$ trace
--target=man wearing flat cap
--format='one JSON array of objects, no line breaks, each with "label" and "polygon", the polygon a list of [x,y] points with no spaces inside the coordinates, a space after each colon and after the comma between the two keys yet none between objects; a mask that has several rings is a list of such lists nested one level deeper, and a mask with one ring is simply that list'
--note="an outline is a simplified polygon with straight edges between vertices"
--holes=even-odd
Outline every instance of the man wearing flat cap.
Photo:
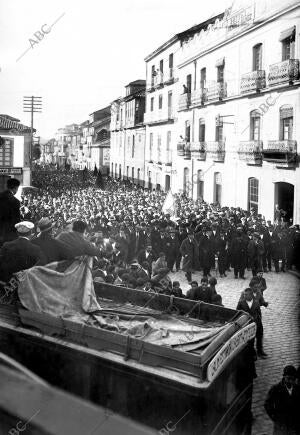
[{"label": "man wearing flat cap", "polygon": [[42,265],[46,264],[46,259],[40,248],[32,243],[30,240],[32,231],[34,227],[34,223],[27,221],[22,221],[15,225],[18,235],[18,239],[4,243],[0,251],[0,281],[8,282],[14,273],[31,268],[36,265]]},{"label": "man wearing flat cap", "polygon": [[46,260],[46,264],[56,261],[60,261],[68,259],[75,258],[71,250],[66,246],[58,240],[54,239],[52,236],[52,229],[54,225],[48,217],[42,217],[38,223],[38,227],[39,233],[38,237],[33,240],[32,239],[32,243],[40,248],[45,256]]},{"label": "man wearing flat cap", "polygon": [[285,367],[284,366],[283,375],[281,382],[271,387],[270,391],[268,393],[264,406],[267,413],[274,423],[274,428],[273,435],[296,435],[300,433],[300,415],[299,411],[300,397],[300,387],[296,384],[297,370],[293,365],[289,365]]}]

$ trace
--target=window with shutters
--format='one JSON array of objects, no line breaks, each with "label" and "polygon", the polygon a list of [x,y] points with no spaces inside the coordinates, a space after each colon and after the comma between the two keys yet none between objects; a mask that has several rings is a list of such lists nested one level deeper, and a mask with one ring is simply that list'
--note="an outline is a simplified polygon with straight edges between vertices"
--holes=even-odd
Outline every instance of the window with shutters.
[{"label": "window with shutters", "polygon": [[206,86],[206,68],[202,68],[200,72],[200,89],[203,90]]},{"label": "window with shutters", "polygon": [[205,122],[203,118],[200,118],[199,121],[199,142],[205,142]]},{"label": "window with shutters", "polygon": [[293,107],[289,105],[285,105],[280,108],[280,140],[292,140],[293,136]]},{"label": "window with shutters", "polygon": [[159,109],[162,109],[163,101],[163,96],[161,93],[159,96]]},{"label": "window with shutters", "polygon": [[185,121],[185,141],[189,143],[190,141],[190,134],[191,132],[190,121],[186,120],[188,121]]},{"label": "window with shutters", "polygon": [[154,109],[154,97],[152,97],[150,101],[150,111],[153,111]]},{"label": "window with shutters", "polygon": [[2,138],[4,139],[4,142],[2,146],[0,146],[0,166],[12,167],[13,165],[13,140],[11,139]]},{"label": "window with shutters", "polygon": [[159,133],[157,136],[157,160],[160,164],[162,160],[161,159],[161,136]]},{"label": "window with shutters", "polygon": [[223,64],[217,67],[217,82],[220,83],[224,83],[224,64]]},{"label": "window with shutters", "polygon": [[288,60],[290,59],[294,59],[295,49],[295,32],[293,32],[292,35],[285,39],[281,41],[282,43],[282,61]]},{"label": "window with shutters", "polygon": [[153,159],[153,133],[150,133],[149,140],[149,160],[152,161]]},{"label": "window with shutters", "polygon": [[253,141],[259,141],[260,139],[261,118],[260,113],[255,110],[251,112],[250,113],[250,140]]},{"label": "window with shutters", "polygon": [[248,210],[250,210],[252,208],[254,208],[257,212],[258,208],[259,188],[259,180],[255,178],[249,178],[248,181]]},{"label": "window with shutters", "polygon": [[260,43],[258,44],[256,44],[253,48],[253,71],[257,71],[262,69],[262,44]]}]

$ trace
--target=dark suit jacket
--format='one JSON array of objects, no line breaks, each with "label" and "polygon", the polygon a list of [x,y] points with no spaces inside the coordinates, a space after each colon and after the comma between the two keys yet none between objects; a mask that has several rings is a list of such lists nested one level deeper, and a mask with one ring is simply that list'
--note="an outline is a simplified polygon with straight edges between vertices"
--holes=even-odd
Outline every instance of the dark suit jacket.
[{"label": "dark suit jacket", "polygon": [[8,189],[0,194],[0,245],[6,241],[13,240],[18,237],[17,232],[15,228],[15,224],[21,221],[20,210],[20,202]]},{"label": "dark suit jacket", "polygon": [[46,258],[46,264],[56,261],[60,261],[68,259],[74,258],[73,252],[66,246],[58,240],[54,239],[48,232],[42,232],[36,239],[32,240],[32,243],[37,246],[39,246]]},{"label": "dark suit jacket", "polygon": [[237,306],[237,310],[241,310],[246,312],[250,314],[255,322],[258,324],[261,324],[261,311],[259,302],[257,300],[253,299],[253,302],[251,308],[248,305],[246,301],[247,300],[241,300],[239,301]]},{"label": "dark suit jacket", "polygon": [[36,265],[42,265],[46,264],[46,259],[42,252],[40,248],[29,241],[28,239],[22,237],[15,240],[8,242],[4,243],[0,251],[0,279],[5,282],[8,282],[12,275],[14,273],[18,272],[22,270],[28,269]]},{"label": "dark suit jacket", "polygon": [[68,232],[63,232],[58,235],[56,239],[63,243],[67,248],[72,251],[73,257],[85,255],[94,256],[100,256],[101,252],[100,249],[95,246],[90,242],[88,240],[84,239],[81,233],[74,231]]},{"label": "dark suit jacket", "polygon": [[189,299],[202,301],[208,303],[212,303],[213,294],[211,289],[212,288],[208,287],[204,290],[201,286],[194,289],[189,289],[185,297]]}]

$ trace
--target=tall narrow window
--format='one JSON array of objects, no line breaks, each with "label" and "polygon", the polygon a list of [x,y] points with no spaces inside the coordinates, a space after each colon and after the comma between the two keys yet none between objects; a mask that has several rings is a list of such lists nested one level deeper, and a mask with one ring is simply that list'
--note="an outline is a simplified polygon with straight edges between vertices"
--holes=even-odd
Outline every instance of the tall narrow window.
[{"label": "tall narrow window", "polygon": [[184,168],[183,181],[183,190],[186,195],[190,194],[189,193],[190,186],[189,179],[189,168]]},{"label": "tall narrow window", "polygon": [[160,60],[160,72],[163,73],[163,60]]},{"label": "tall narrow window", "polygon": [[222,180],[221,173],[217,172],[214,175],[214,202],[220,204],[221,206],[222,188]]},{"label": "tall narrow window", "polygon": [[202,91],[205,89],[206,85],[206,68],[202,68],[200,72],[200,87]]},{"label": "tall narrow window", "polygon": [[150,133],[149,140],[149,160],[152,161],[153,159],[153,133]]},{"label": "tall narrow window", "polygon": [[190,142],[190,121],[185,121],[185,140],[186,142]]},{"label": "tall narrow window", "polygon": [[260,43],[258,44],[256,44],[253,48],[253,63],[252,67],[253,71],[257,71],[262,69],[262,44]]},{"label": "tall narrow window", "polygon": [[169,91],[168,94],[168,117],[169,119],[173,117],[173,96],[172,91]]},{"label": "tall narrow window", "polygon": [[203,118],[200,118],[199,121],[199,142],[205,142],[205,122]]},{"label": "tall narrow window", "polygon": [[152,65],[151,70],[151,86],[154,86],[155,76],[156,76],[155,65]]},{"label": "tall narrow window", "polygon": [[285,105],[281,107],[280,108],[280,140],[292,140],[293,136],[293,107],[289,105]]},{"label": "tall narrow window", "polygon": [[135,170],[133,166],[132,169],[132,180],[134,183]]},{"label": "tall narrow window", "polygon": [[281,33],[280,40],[282,44],[282,61],[293,59],[295,55],[295,26]]},{"label": "tall narrow window", "polygon": [[187,74],[186,81],[187,93],[191,93],[191,89],[192,77],[190,73],[188,76]]},{"label": "tall narrow window", "polygon": [[133,159],[135,155],[135,137],[133,134],[132,141],[132,155],[131,155]]},{"label": "tall narrow window", "polygon": [[220,65],[217,68],[217,82],[220,83],[224,83],[224,67],[225,67],[224,63]]},{"label": "tall narrow window", "polygon": [[249,211],[252,207],[253,208],[257,211],[258,211],[258,204],[259,184],[259,180],[255,178],[249,178],[248,181],[248,209]]},{"label": "tall narrow window", "polygon": [[157,136],[157,162],[161,163],[161,136],[159,133]]},{"label": "tall narrow window", "polygon": [[169,56],[169,78],[173,78],[173,54],[172,52]]},{"label": "tall narrow window", "polygon": [[128,180],[129,178],[129,166],[127,166],[126,169],[126,174]]},{"label": "tall narrow window", "polygon": [[204,190],[204,177],[203,172],[202,170],[198,170],[197,173],[197,199],[199,199],[203,200]]},{"label": "tall narrow window", "polygon": [[250,140],[253,141],[259,141],[260,139],[261,119],[260,115],[258,111],[254,110],[255,111],[250,112]]},{"label": "tall narrow window", "polygon": [[159,109],[162,109],[163,101],[163,97],[161,93],[159,96]]},{"label": "tall narrow window", "polygon": [[166,162],[167,164],[171,164],[172,163],[171,156],[171,131],[169,131],[167,132],[167,136],[166,153]]},{"label": "tall narrow window", "polygon": [[9,139],[5,138],[4,140],[4,144],[1,146],[0,147],[0,165],[3,166],[13,166],[13,139]]},{"label": "tall narrow window", "polygon": [[215,138],[216,142],[222,142],[223,140],[223,124],[221,123],[216,123],[215,134]]},{"label": "tall narrow window", "polygon": [[154,109],[154,97],[151,97],[150,104],[150,111],[153,111]]}]

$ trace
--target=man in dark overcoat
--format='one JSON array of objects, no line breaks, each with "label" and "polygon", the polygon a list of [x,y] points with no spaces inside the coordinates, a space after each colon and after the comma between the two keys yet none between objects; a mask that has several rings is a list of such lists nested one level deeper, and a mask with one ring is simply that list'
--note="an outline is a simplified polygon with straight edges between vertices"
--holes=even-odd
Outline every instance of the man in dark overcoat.
[{"label": "man in dark overcoat", "polygon": [[234,269],[234,275],[235,279],[239,278],[245,279],[244,275],[247,262],[247,242],[240,227],[238,227],[236,233],[231,242],[231,248],[230,246],[231,254],[231,263]]},{"label": "man in dark overcoat", "polygon": [[17,231],[15,227],[16,224],[21,221],[20,208],[20,201],[14,196],[17,192],[20,185],[19,180],[10,177],[7,181],[7,188],[4,192],[0,193],[0,247],[4,242],[16,239],[18,236]]},{"label": "man in dark overcoat", "polygon": [[299,385],[296,385],[297,369],[293,366],[289,365],[284,368],[281,382],[271,387],[268,393],[264,406],[267,413],[274,423],[273,435],[295,435],[300,433],[300,420],[299,413],[300,393],[300,389]]},{"label": "man in dark overcoat", "polygon": [[198,260],[198,245],[194,237],[194,233],[190,230],[188,233],[188,235],[183,241],[180,247],[180,251],[183,259],[182,268],[189,283],[192,281],[192,271],[194,270]]}]

